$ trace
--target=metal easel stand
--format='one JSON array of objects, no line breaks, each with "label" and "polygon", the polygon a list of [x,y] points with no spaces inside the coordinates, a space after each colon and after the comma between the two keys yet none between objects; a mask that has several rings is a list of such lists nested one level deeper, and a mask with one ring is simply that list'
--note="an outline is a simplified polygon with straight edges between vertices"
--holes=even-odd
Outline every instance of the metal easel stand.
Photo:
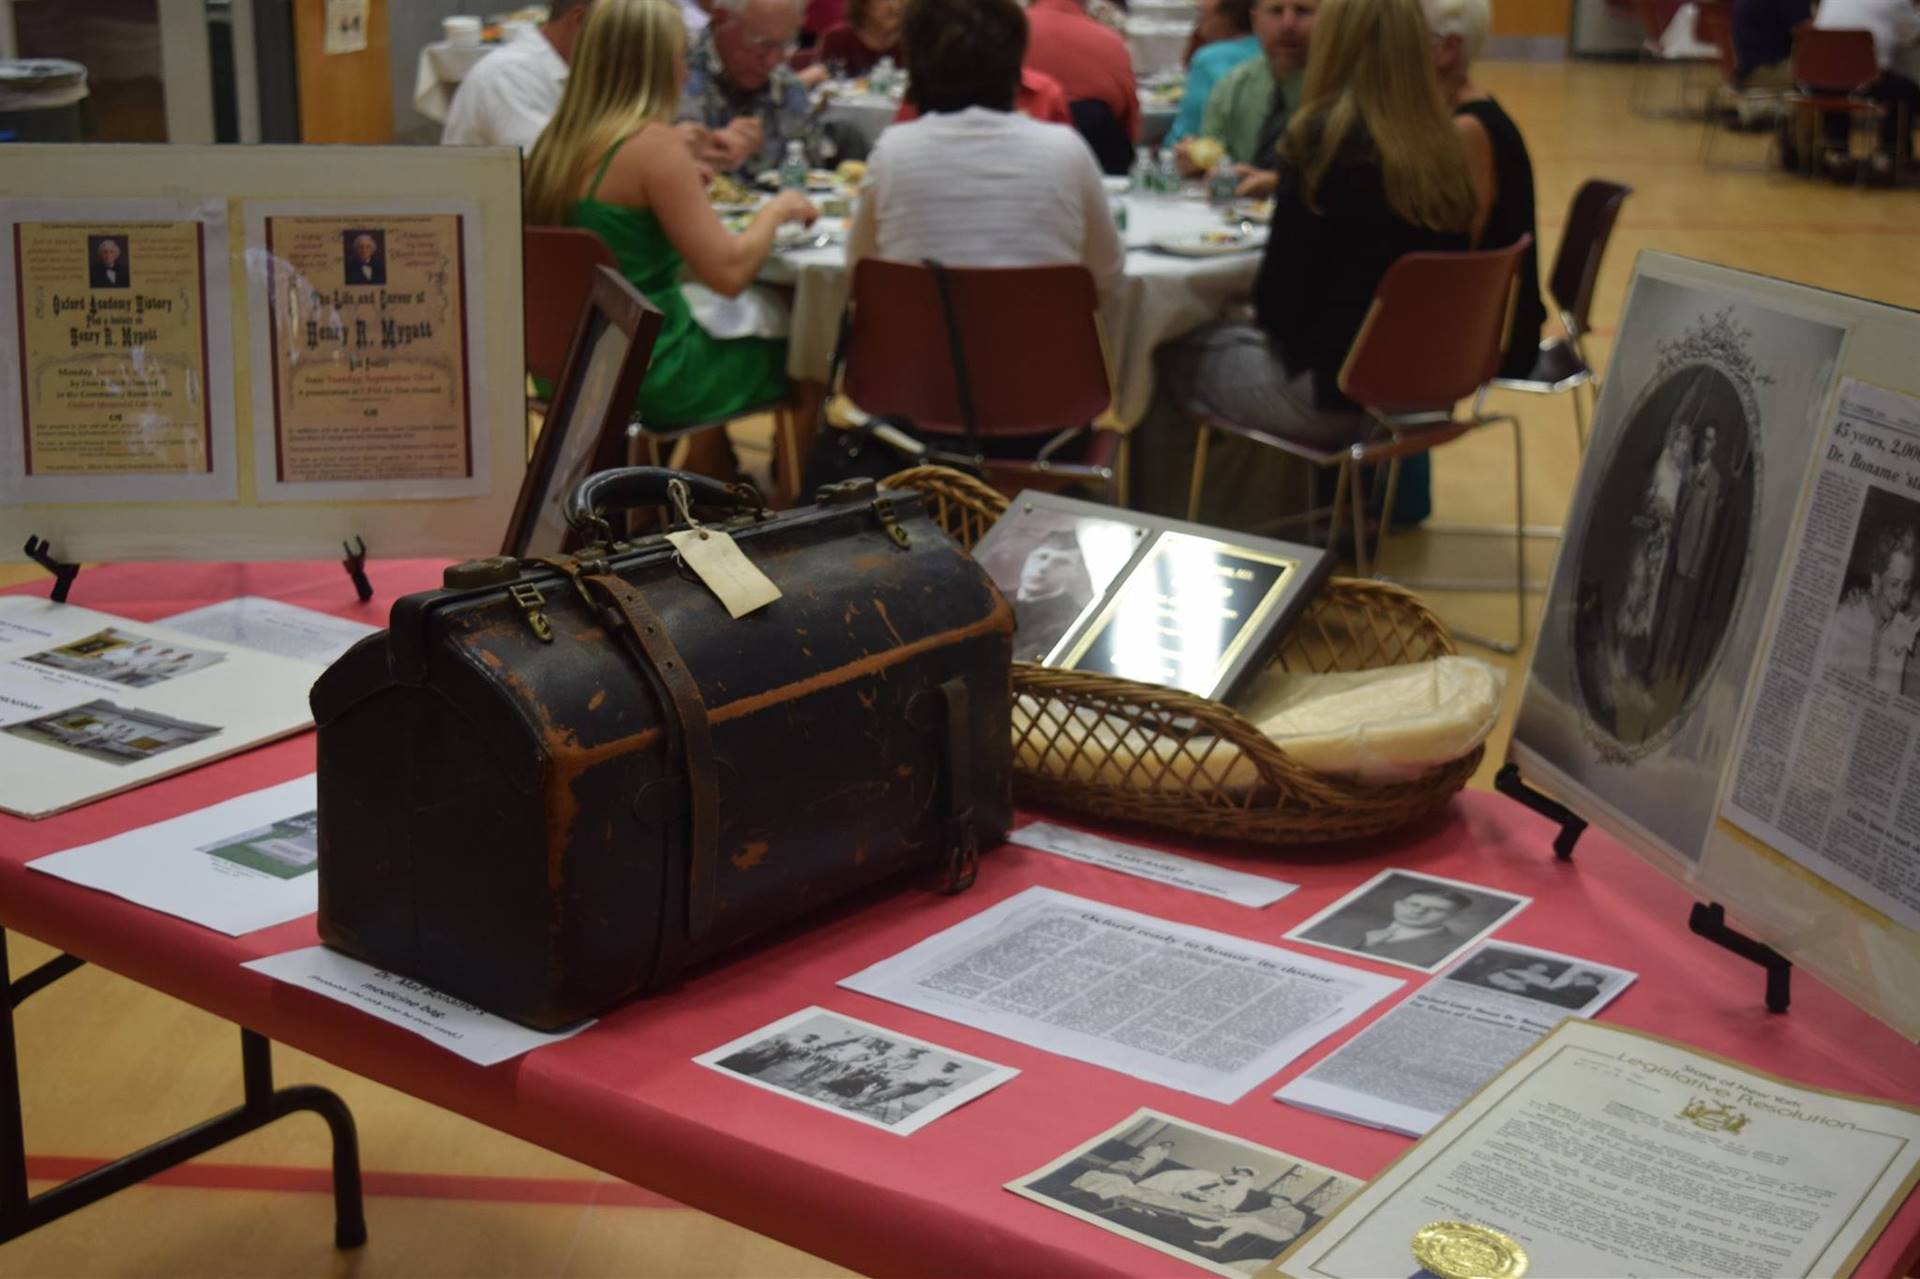
[{"label": "metal easel stand", "polygon": [[241,1028],[244,1102],[238,1107],[36,1195],[30,1196],[13,1009],[33,994],[85,963],[65,953],[13,982],[7,965],[4,930],[0,930],[0,984],[6,984],[7,1002],[0,1010],[0,1245],[297,1111],[314,1111],[326,1121],[332,1133],[336,1248],[357,1248],[366,1242],[356,1131],[348,1106],[329,1089],[308,1085],[273,1088],[270,1040],[254,1031]]},{"label": "metal easel stand", "polygon": [[[1764,1004],[1771,1013],[1787,1013],[1791,995],[1791,962],[1776,950],[1731,928],[1727,923],[1724,905],[1697,901],[1692,904],[1689,917],[1689,931],[1761,967],[1765,973]],[[1552,844],[1557,859],[1571,861],[1575,844],[1589,824],[1570,809],[1527,785],[1522,779],[1517,764],[1508,761],[1495,775],[1495,790],[1561,827]]]}]

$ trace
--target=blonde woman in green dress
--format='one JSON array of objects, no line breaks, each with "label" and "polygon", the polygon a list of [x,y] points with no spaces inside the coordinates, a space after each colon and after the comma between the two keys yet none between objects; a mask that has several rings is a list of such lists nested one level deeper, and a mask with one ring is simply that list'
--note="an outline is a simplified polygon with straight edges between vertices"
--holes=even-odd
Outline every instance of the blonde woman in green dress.
[{"label": "blonde woman in green dress", "polygon": [[704,176],[691,153],[688,138],[673,124],[686,75],[684,27],[676,0],[596,0],[578,43],[560,105],[529,156],[526,177],[527,223],[591,229],[609,246],[625,275],[665,317],[634,411],[644,427],[662,429],[720,419],[780,397],[787,392],[785,342],[759,338],[717,339],[698,326],[679,288],[682,271],[723,296],[736,296],[752,282],[770,253],[778,227],[787,222],[812,223],[818,212],[801,193],[785,191],[761,208],[738,235],[728,231],[707,201]]}]

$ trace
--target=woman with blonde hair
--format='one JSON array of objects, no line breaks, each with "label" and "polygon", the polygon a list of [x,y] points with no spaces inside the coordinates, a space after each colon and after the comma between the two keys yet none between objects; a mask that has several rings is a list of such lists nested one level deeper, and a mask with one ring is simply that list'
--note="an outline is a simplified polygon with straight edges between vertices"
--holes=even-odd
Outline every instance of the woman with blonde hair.
[{"label": "woman with blonde hair", "polygon": [[786,391],[784,343],[758,338],[716,339],[697,326],[678,285],[682,269],[716,292],[734,297],[752,282],[771,251],[777,227],[786,222],[812,222],[817,211],[799,192],[783,192],[760,210],[738,236],[727,231],[707,201],[703,176],[673,123],[686,75],[684,27],[674,0],[597,0],[580,37],[561,104],[528,158],[525,216],[529,224],[559,224],[591,229],[608,245],[626,276],[665,316],[636,405],[636,417],[647,428],[664,428],[716,420],[781,397]]},{"label": "woman with blonde hair", "polygon": [[[1430,35],[1418,0],[1324,0],[1315,21],[1299,107],[1281,140],[1273,219],[1254,294],[1258,326],[1224,325],[1205,328],[1160,352],[1159,412],[1134,433],[1135,468],[1146,510],[1183,510],[1193,446],[1191,415],[1212,416],[1332,452],[1362,439],[1371,428],[1338,386],[1338,374],[1386,269],[1404,253],[1468,249],[1479,202],[1460,137],[1449,117],[1436,76]],[[1209,448],[1201,519],[1223,524],[1267,524],[1288,512],[1282,493],[1293,492],[1287,459],[1276,451],[1216,433]],[[1416,523],[1428,513],[1424,477],[1403,466],[1395,522]]]}]

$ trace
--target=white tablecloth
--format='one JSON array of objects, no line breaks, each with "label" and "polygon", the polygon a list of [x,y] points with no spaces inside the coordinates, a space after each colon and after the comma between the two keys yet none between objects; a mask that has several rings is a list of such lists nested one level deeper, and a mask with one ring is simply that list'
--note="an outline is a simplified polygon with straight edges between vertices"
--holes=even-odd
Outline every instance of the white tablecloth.
[{"label": "white tablecloth", "polygon": [[1136,75],[1144,75],[1179,68],[1193,29],[1193,22],[1189,19],[1171,19],[1155,16],[1129,17],[1126,26],[1126,42],[1131,53]]},{"label": "white tablecloth", "polygon": [[[1230,303],[1248,296],[1260,262],[1258,251],[1208,258],[1188,258],[1155,251],[1150,246],[1157,240],[1194,235],[1224,226],[1220,215],[1195,198],[1128,195],[1126,285],[1108,315],[1108,335],[1118,393],[1114,415],[1129,428],[1144,415],[1152,399],[1155,348],[1219,317]],[[788,373],[796,379],[826,382],[848,289],[844,243],[775,254],[761,276],[766,281],[793,285],[795,292],[789,340]]]},{"label": "white tablecloth", "polygon": [[479,61],[500,46],[487,44],[463,47],[454,46],[442,41],[423,46],[417,62],[413,106],[421,115],[437,123],[445,123],[454,91]]},{"label": "white tablecloth", "polygon": [[829,102],[822,112],[822,119],[849,125],[859,131],[870,149],[882,130],[892,123],[901,106],[901,100],[887,95],[853,91],[849,89],[835,88]]}]

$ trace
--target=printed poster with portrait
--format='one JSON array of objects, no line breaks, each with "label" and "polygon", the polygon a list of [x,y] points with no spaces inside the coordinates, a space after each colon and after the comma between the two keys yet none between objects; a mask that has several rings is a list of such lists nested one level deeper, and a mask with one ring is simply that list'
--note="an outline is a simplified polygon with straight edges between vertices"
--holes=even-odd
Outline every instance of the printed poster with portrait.
[{"label": "printed poster with portrait", "polygon": [[9,500],[61,502],[230,498],[235,484],[230,383],[231,363],[225,295],[225,217],[221,210],[159,201],[79,201],[8,202],[3,290],[10,300],[0,330],[6,356],[0,394],[18,407],[18,424],[4,450],[0,489]]},{"label": "printed poster with portrait", "polygon": [[1529,781],[1602,812],[1614,829],[1683,866],[1697,862],[1714,817],[1715,801],[1779,564],[1785,552],[1811,449],[1847,337],[1846,326],[1729,288],[1669,279],[1643,262],[1632,285],[1553,577],[1516,726],[1512,753]]},{"label": "printed poster with portrait", "polygon": [[264,341],[270,354],[256,365],[256,423],[272,426],[256,432],[256,468],[260,494],[265,499],[342,500],[387,497],[446,497],[484,491],[485,447],[476,441],[469,271],[468,217],[460,212],[353,211],[336,213],[262,211],[259,216],[266,275]]}]

